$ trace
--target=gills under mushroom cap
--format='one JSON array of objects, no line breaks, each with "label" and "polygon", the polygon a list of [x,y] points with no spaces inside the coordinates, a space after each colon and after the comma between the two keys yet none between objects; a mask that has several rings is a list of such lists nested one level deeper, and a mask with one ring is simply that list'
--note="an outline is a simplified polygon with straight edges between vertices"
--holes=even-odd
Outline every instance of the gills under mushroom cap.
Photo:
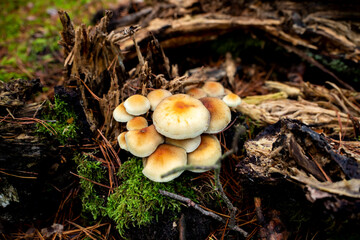
[{"label": "gills under mushroom cap", "polygon": [[193,138],[202,134],[208,128],[210,119],[210,113],[204,105],[200,101],[185,94],[176,94],[162,100],[157,107],[153,113],[153,123],[159,133],[167,137],[174,139],[182,139]]},{"label": "gills under mushroom cap", "polygon": [[[202,135],[201,138],[201,142],[199,147],[194,151],[193,152],[188,154],[188,165],[199,166],[213,166],[221,156],[221,147],[220,143],[217,138],[213,135]],[[196,172],[204,172],[207,170],[191,170],[189,171]]]},{"label": "gills under mushroom cap", "polygon": [[156,150],[156,151],[143,161],[144,165],[143,174],[148,178],[153,181],[158,182],[168,182],[181,175],[182,171],[175,173],[163,178],[161,176],[166,173],[177,167],[185,166],[187,162],[187,156],[185,150],[182,148],[171,145],[165,144],[161,144]]},{"label": "gills under mushroom cap", "polygon": [[154,126],[155,125],[150,125],[150,126],[139,130],[135,130],[129,131],[125,134],[125,138],[128,151],[135,156],[140,157],[146,157],[153,153],[160,144],[164,142],[164,137],[159,134],[156,130]]}]

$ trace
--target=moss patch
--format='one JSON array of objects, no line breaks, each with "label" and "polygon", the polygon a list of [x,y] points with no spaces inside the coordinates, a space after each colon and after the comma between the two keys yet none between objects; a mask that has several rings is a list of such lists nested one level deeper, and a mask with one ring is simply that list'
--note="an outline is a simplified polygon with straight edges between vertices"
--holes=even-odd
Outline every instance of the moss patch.
[{"label": "moss patch", "polygon": [[48,128],[41,124],[37,125],[38,129],[37,130],[38,133],[46,135],[50,137],[55,137],[59,142],[59,143],[63,145],[69,142],[77,142],[79,139],[77,132],[80,129],[77,125],[77,115],[74,110],[73,106],[64,101],[57,96],[56,96],[53,104],[49,102],[42,115],[42,119],[46,121],[48,125],[56,131],[55,136]]},{"label": "moss patch", "polygon": [[190,187],[189,182],[189,177],[184,176],[180,177],[173,181],[165,183],[161,183],[153,182],[146,178],[142,173],[142,160],[137,158],[132,158],[122,165],[118,174],[121,184],[108,199],[107,207],[106,208],[108,216],[115,221],[120,234],[123,235],[126,228],[130,226],[138,226],[138,227],[146,225],[157,219],[159,214],[161,214],[165,211],[175,212],[179,212],[181,208],[181,204],[177,201],[168,198],[163,196],[159,193],[160,189],[186,196],[192,199],[196,199],[194,191]]}]

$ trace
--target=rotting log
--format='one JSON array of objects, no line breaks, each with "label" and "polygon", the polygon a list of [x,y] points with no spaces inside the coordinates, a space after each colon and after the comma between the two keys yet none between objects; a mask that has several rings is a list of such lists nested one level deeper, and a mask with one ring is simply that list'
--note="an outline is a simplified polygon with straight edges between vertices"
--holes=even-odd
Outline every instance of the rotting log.
[{"label": "rotting log", "polygon": [[61,194],[54,186],[61,188],[61,183],[66,178],[67,174],[61,171],[63,167],[60,163],[60,159],[58,145],[37,134],[37,124],[47,124],[39,118],[44,106],[43,102],[37,103],[30,103],[29,100],[33,94],[39,91],[41,87],[39,80],[26,80],[19,79],[6,83],[0,82],[0,197],[0,223],[2,227],[1,231],[11,231],[19,224],[49,217],[54,214],[57,208]]},{"label": "rotting log", "polygon": [[[310,64],[314,65],[343,87],[350,89],[354,88],[346,81],[352,81],[351,73],[359,75],[356,66],[360,59],[360,52],[358,48],[360,44],[359,17],[360,3],[356,1],[344,1],[340,4],[336,1],[261,1],[217,1],[211,4],[206,1],[188,0],[190,1],[173,1],[153,6],[150,12],[148,6],[143,5],[137,6],[140,11],[121,18],[121,14],[116,14],[117,18],[112,19],[109,23],[115,36],[121,33],[124,27],[128,27],[134,23],[129,16],[142,14],[137,23],[143,28],[136,34],[136,39],[140,46],[146,46],[148,40],[153,33],[159,41],[164,49],[176,48],[193,43],[203,42],[217,39],[221,35],[231,32],[246,30],[241,34],[247,34],[270,40],[287,50],[299,56]],[[130,39],[121,43],[121,48],[125,53],[125,58],[130,59],[135,57],[134,42]],[[349,70],[345,73],[339,69],[343,67]]]}]

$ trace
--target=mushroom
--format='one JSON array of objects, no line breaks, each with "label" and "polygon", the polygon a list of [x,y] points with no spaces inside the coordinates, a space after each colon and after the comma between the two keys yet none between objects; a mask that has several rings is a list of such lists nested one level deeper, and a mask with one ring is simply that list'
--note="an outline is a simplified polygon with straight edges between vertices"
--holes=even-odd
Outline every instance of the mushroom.
[{"label": "mushroom", "polygon": [[119,135],[117,139],[120,147],[122,149],[128,151],[126,142],[125,138],[125,134],[128,132],[126,131],[127,132],[123,132],[120,134]]},{"label": "mushroom", "polygon": [[134,118],[127,122],[126,126],[127,130],[137,130],[148,127],[148,123],[146,119],[143,117],[137,116],[139,117],[134,117]]},{"label": "mushroom", "polygon": [[133,95],[126,99],[124,103],[124,106],[127,112],[132,115],[138,116],[146,113],[150,108],[150,101],[144,96],[137,94],[135,95]]},{"label": "mushroom", "polygon": [[[221,156],[221,147],[220,143],[217,138],[213,135],[201,135],[201,142],[199,146],[196,150],[191,153],[188,154],[188,165],[199,166],[210,166],[214,165]],[[189,171],[196,172],[204,172],[207,170],[191,170]]]},{"label": "mushroom", "polygon": [[134,118],[134,116],[128,113],[125,108],[124,105],[124,103],[122,103],[118,106],[117,106],[113,112],[113,116],[116,121],[121,122],[126,122]]},{"label": "mushroom", "polygon": [[207,83],[206,81],[202,88],[206,93],[209,97],[222,97],[225,93],[224,94],[224,89],[223,85],[217,82],[212,81],[208,81]]},{"label": "mushroom", "polygon": [[157,132],[154,126],[155,125],[150,125],[150,126],[139,130],[135,130],[129,131],[125,134],[125,138],[127,146],[129,152],[135,156],[140,157],[146,157],[153,153],[160,144],[164,142],[164,138]]},{"label": "mushroom", "polygon": [[227,106],[232,107],[236,107],[241,104],[241,98],[237,95],[233,93],[230,93],[225,96],[224,96],[222,100],[226,103]]},{"label": "mushroom", "polygon": [[231,113],[230,109],[225,103],[225,102],[220,99],[213,97],[204,97],[206,98],[201,98],[200,100],[210,113],[211,116],[210,121],[209,128],[204,132],[206,133],[210,133],[212,134],[217,133],[223,130],[230,123],[231,119]]},{"label": "mushroom", "polygon": [[200,135],[208,128],[210,119],[210,114],[206,107],[197,99],[185,94],[176,94],[162,100],[157,107],[153,113],[153,123],[159,133],[169,138],[176,139],[182,139],[193,138]]},{"label": "mushroom", "polygon": [[175,173],[163,178],[160,177],[166,173],[177,167],[185,166],[187,162],[187,158],[186,151],[182,148],[167,144],[161,144],[154,153],[153,153],[147,158],[143,160],[144,167],[142,173],[148,178],[153,181],[158,182],[167,182],[172,180],[181,175],[182,171]]},{"label": "mushroom", "polygon": [[233,93],[230,89],[226,88],[224,88],[224,94],[226,95],[232,93]]},{"label": "mushroom", "polygon": [[199,88],[192,88],[190,89],[186,92],[186,93],[192,97],[197,98],[195,99],[199,99],[207,96],[206,92],[203,89]]},{"label": "mushroom", "polygon": [[154,111],[157,106],[163,99],[172,95],[173,94],[169,91],[164,89],[158,89],[151,91],[147,96],[147,97],[150,102],[152,112],[153,111]]},{"label": "mushroom", "polygon": [[199,136],[197,136],[197,137],[189,139],[178,140],[176,139],[166,138],[165,141],[166,143],[183,148],[187,153],[192,152],[200,145],[201,141],[201,137]]}]

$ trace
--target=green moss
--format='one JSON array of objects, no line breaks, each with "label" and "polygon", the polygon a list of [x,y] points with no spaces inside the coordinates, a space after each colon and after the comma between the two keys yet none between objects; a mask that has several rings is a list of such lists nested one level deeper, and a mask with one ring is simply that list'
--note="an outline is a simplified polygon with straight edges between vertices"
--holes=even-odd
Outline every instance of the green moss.
[{"label": "green moss", "polygon": [[348,79],[352,82],[356,83],[360,82],[360,69],[359,69],[357,64],[355,64],[349,60],[341,59],[326,58],[325,56],[313,53],[309,51],[307,52],[308,56],[312,57],[319,62],[336,74],[346,79]]},{"label": "green moss", "polygon": [[[101,216],[105,214],[105,209],[104,205],[105,201],[105,198],[100,196],[98,192],[95,187],[95,184],[90,181],[81,178],[80,183],[82,190],[80,197],[82,204],[83,211],[91,214],[94,220]],[[79,175],[86,178],[96,182],[104,182],[105,178],[106,170],[101,166],[101,162],[89,160],[87,156],[82,154],[75,154],[74,160],[77,165],[77,171]]]},{"label": "green moss", "polygon": [[183,176],[173,181],[165,183],[161,183],[153,182],[146,178],[142,173],[142,161],[136,158],[132,158],[123,164],[118,175],[121,184],[108,199],[106,210],[109,217],[115,221],[118,230],[121,235],[123,235],[126,228],[133,226],[144,226],[157,219],[158,215],[163,213],[166,210],[172,212],[179,212],[181,207],[179,202],[163,196],[159,193],[160,189],[186,196],[192,199],[196,199],[194,192],[189,186],[189,178]]},{"label": "green moss", "polygon": [[59,98],[59,97],[55,96],[54,105],[49,102],[47,107],[44,111],[42,115],[42,119],[45,120],[48,125],[56,131],[55,136],[48,128],[41,124],[37,125],[38,129],[37,130],[38,133],[47,135],[48,136],[53,136],[63,145],[69,142],[74,142],[78,141],[79,137],[77,133],[79,129],[77,125],[77,116],[72,106],[67,103]]}]

